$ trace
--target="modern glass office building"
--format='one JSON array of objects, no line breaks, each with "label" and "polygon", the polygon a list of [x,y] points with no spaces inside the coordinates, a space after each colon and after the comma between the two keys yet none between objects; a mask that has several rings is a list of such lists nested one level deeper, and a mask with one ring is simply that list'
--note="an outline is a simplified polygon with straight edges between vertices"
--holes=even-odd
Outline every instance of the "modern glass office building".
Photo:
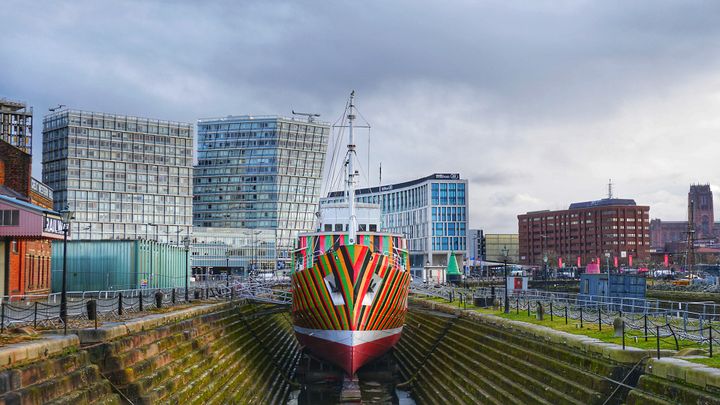
[{"label": "modern glass office building", "polygon": [[297,232],[311,231],[314,226],[325,158],[330,130],[330,124],[276,116],[229,116],[224,118],[203,119],[198,121],[198,162],[194,170],[193,224],[198,227],[275,230],[277,261],[288,262]]},{"label": "modern glass office building", "polygon": [[[433,266],[446,265],[450,253],[455,253],[457,262],[462,264],[467,248],[467,229],[468,220],[467,197],[467,180],[461,179],[459,173],[437,173],[423,178],[402,183],[356,190],[356,201],[361,202],[380,204],[382,212],[382,225],[385,230],[406,235],[411,256],[411,268],[416,271],[428,265]],[[344,191],[329,192],[328,197],[321,199],[321,204],[345,202]]]},{"label": "modern glass office building", "polygon": [[43,182],[54,190],[54,208],[61,211],[66,205],[76,213],[70,229],[74,239],[146,239],[175,243],[190,233],[192,201],[191,177],[193,138],[193,128],[191,124],[112,114],[72,110],[64,110],[47,115],[43,121]]},{"label": "modern glass office building", "polygon": [[284,261],[276,262],[277,255],[275,241],[277,232],[273,230],[226,228],[216,228],[194,227],[190,249],[193,271],[197,273],[227,273],[247,275],[251,270],[267,272],[277,269],[283,270],[285,265]]}]

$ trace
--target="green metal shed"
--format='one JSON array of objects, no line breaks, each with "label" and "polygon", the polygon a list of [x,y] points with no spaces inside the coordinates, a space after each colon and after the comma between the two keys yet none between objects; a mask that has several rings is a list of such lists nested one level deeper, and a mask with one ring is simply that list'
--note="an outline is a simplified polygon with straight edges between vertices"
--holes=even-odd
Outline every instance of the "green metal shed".
[{"label": "green metal shed", "polygon": [[[160,288],[181,287],[185,286],[185,278],[189,271],[186,267],[186,252],[183,247],[144,240],[82,240],[67,242],[67,291],[88,291],[134,289],[139,288]],[[62,286],[63,256],[63,242],[53,243],[52,278],[52,292],[59,292]]]}]

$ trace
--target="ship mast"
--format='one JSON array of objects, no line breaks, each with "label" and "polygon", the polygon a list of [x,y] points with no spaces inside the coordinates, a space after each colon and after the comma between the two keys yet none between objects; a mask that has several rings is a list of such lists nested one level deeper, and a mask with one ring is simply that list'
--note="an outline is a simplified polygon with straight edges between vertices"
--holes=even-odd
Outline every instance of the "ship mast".
[{"label": "ship mast", "polygon": [[355,93],[353,89],[350,95],[349,105],[347,119],[348,117],[349,127],[348,154],[346,163],[347,173],[346,187],[349,212],[350,216],[348,225],[349,229],[349,244],[353,244],[356,242],[357,224],[355,201],[355,178],[358,174],[354,168],[354,158],[356,154],[353,130],[353,122],[356,117],[353,110],[354,108],[354,97]]}]

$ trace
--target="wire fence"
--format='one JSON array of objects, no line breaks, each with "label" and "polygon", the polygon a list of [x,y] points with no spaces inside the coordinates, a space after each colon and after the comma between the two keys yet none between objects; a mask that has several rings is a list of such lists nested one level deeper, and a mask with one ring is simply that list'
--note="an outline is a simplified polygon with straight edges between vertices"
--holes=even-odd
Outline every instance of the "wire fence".
[{"label": "wire fence", "polygon": [[198,279],[186,291],[185,287],[72,292],[67,292],[67,325],[64,325],[61,316],[61,302],[60,293],[45,295],[2,297],[0,301],[0,334],[11,328],[30,326],[35,328],[50,329],[81,327],[98,326],[98,322],[107,321],[118,321],[135,317],[140,313],[189,304],[197,300],[213,300],[217,301],[246,299],[277,304],[290,304],[291,296],[285,287],[277,287],[277,282],[273,281],[240,279],[221,275],[213,275]]},{"label": "wire fence", "polygon": [[[689,347],[698,348],[708,347],[708,356],[713,357],[713,350],[720,341],[720,309],[715,303],[689,303],[654,300],[589,296],[580,294],[553,293],[531,290],[508,293],[507,308],[512,312],[542,319],[549,318],[551,322],[564,320],[565,324],[573,323],[579,327],[596,326],[598,331],[613,330],[622,340],[624,350],[627,338],[637,343],[641,340],[648,342],[654,340],[658,359],[661,354],[661,346],[670,346],[678,350]],[[435,287],[414,283],[410,291],[416,294],[439,298],[453,302],[457,301],[459,306],[466,308],[468,303],[478,306],[496,306],[503,309],[506,305],[503,288],[481,288],[474,290],[465,290],[445,286]]]}]

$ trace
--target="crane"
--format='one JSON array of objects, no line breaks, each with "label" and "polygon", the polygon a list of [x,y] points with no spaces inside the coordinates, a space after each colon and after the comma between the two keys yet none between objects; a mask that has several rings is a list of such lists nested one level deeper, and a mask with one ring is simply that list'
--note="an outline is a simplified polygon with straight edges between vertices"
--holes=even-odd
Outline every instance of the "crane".
[{"label": "crane", "polygon": [[293,115],[296,115],[303,116],[307,117],[308,122],[311,123],[315,121],[313,120],[317,117],[320,117],[320,114],[314,113],[309,113],[297,112],[293,110],[291,110]]}]

